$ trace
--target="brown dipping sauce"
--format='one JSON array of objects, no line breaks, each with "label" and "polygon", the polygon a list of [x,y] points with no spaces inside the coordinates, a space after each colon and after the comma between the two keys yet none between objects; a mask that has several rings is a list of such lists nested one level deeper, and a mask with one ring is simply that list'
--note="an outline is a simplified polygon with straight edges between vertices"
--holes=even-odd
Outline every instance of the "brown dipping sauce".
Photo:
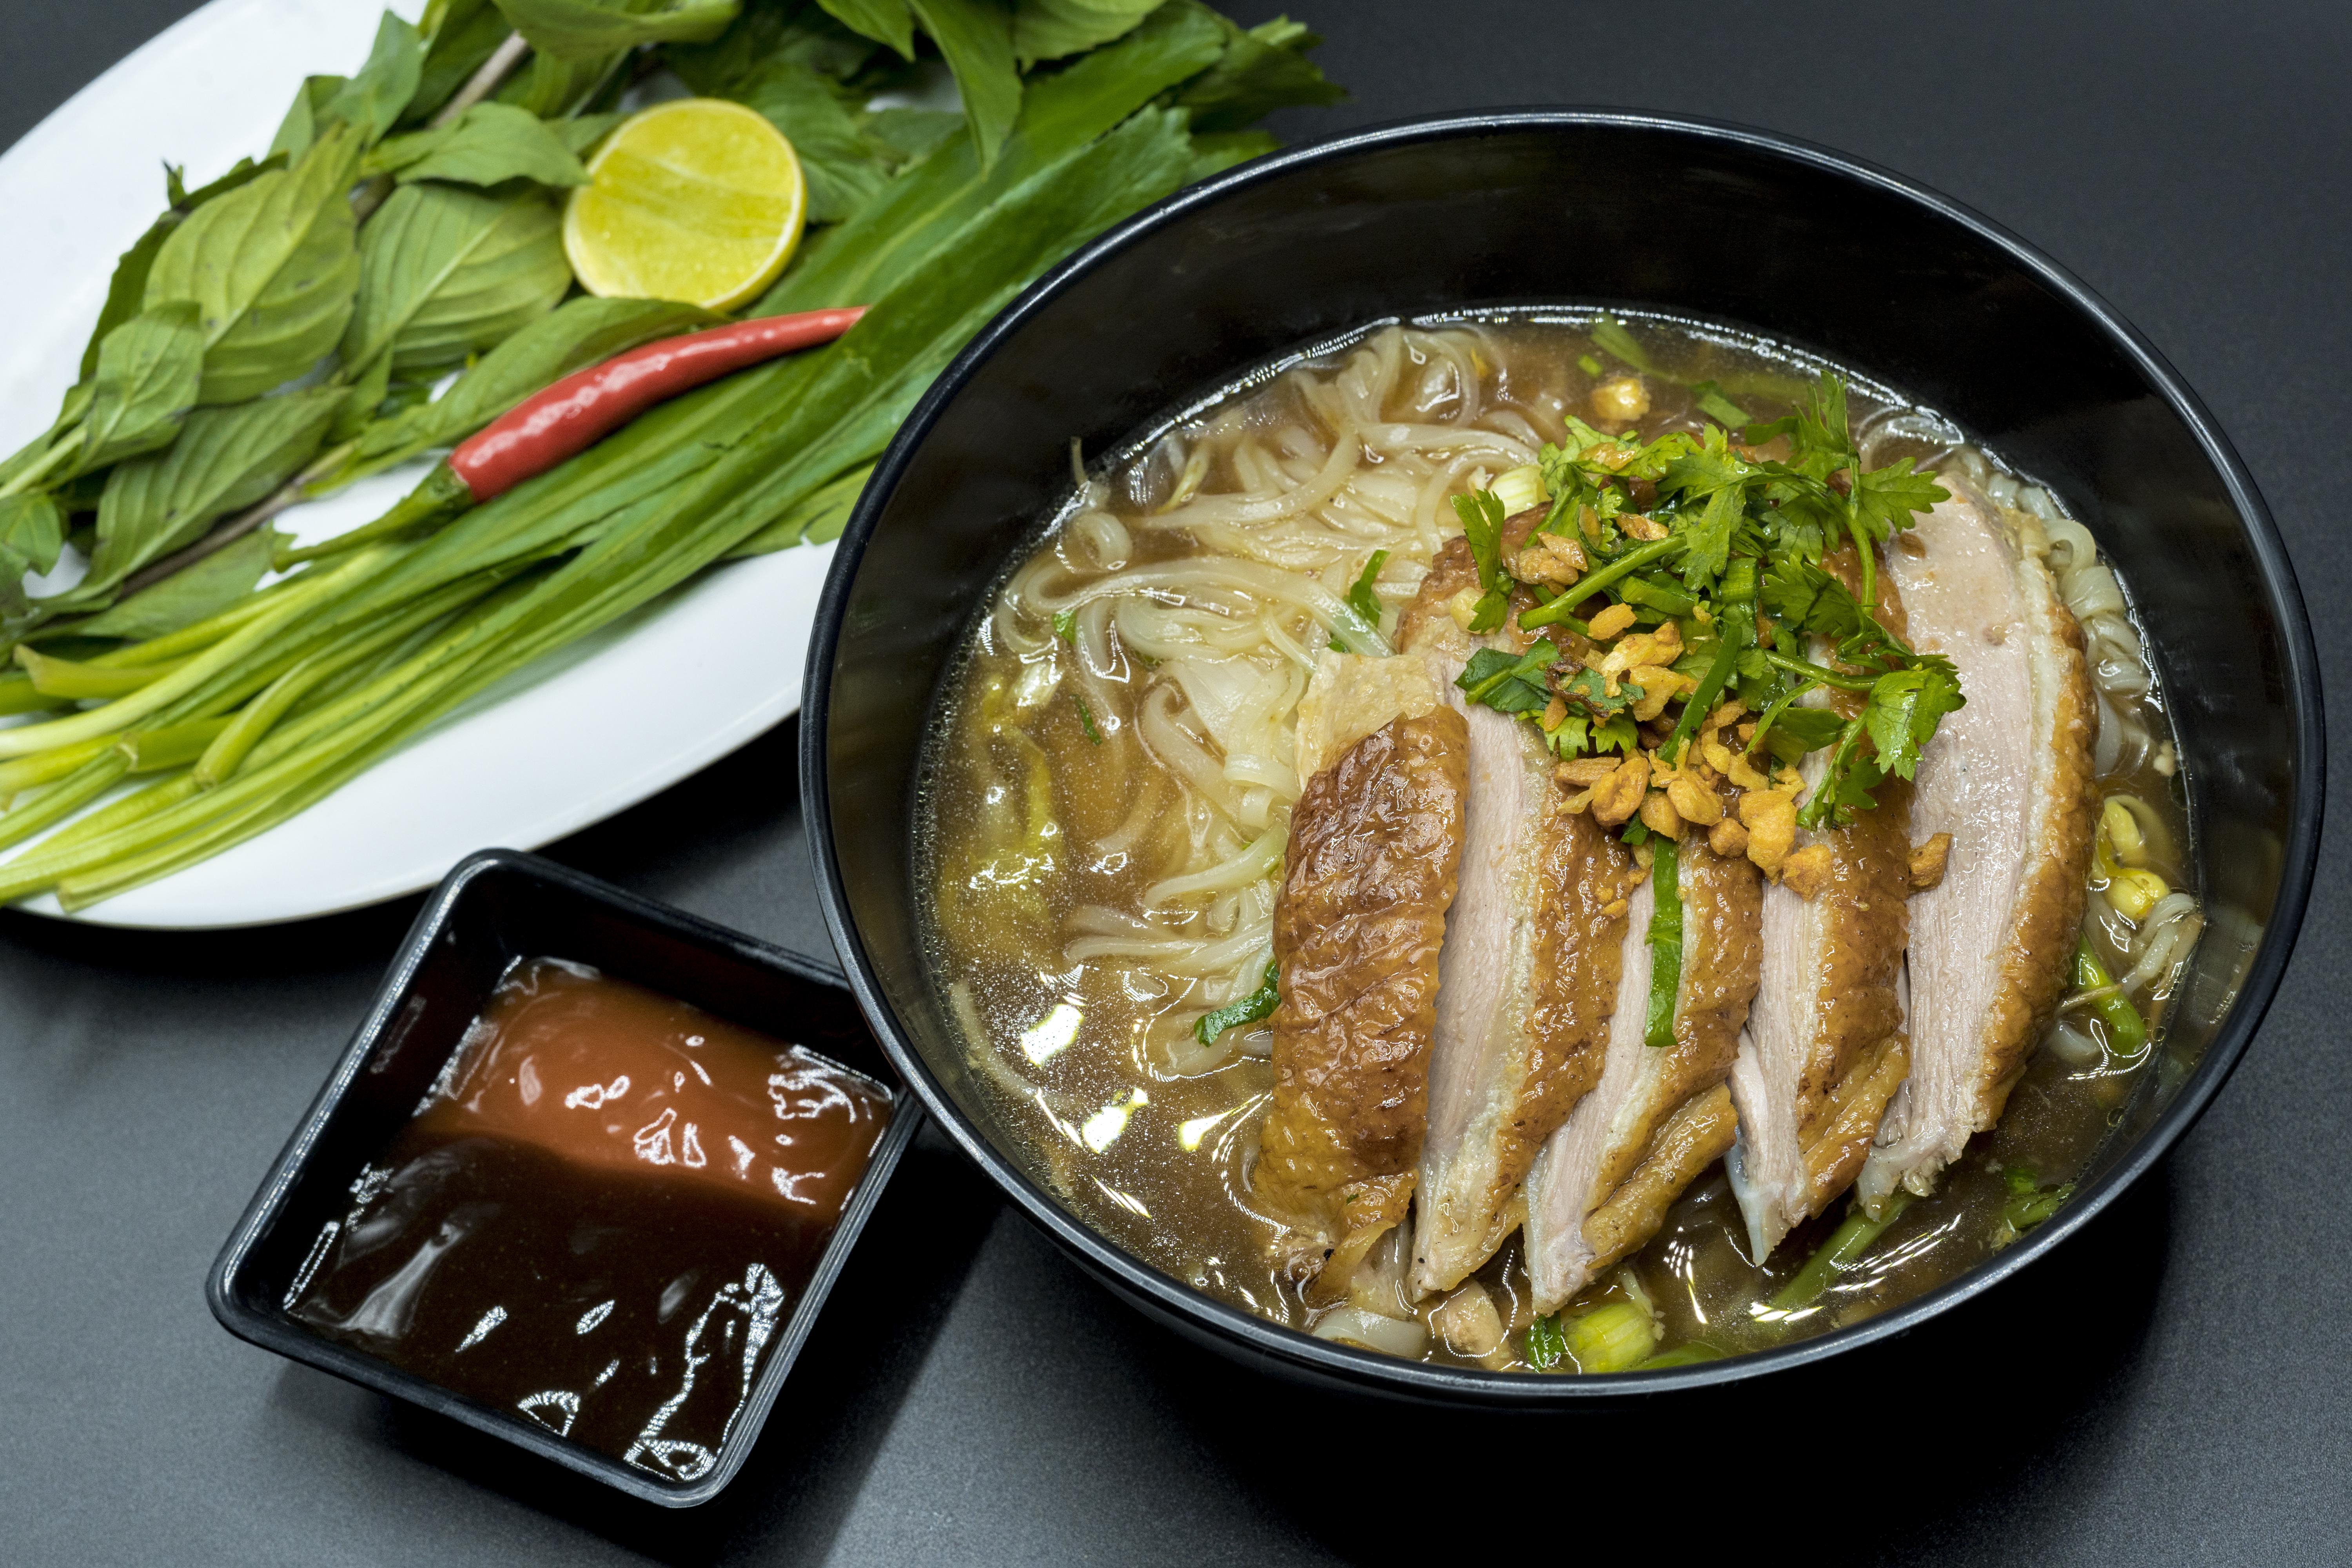
[{"label": "brown dipping sauce", "polygon": [[290,1315],[331,1337],[481,1402],[520,1412],[562,1436],[663,1476],[688,1481],[707,1473],[753,1384],[765,1350],[800,1297],[892,1112],[887,1091],[862,1076],[676,1000],[560,959],[520,962],[496,989],[414,1118],[355,1182],[350,1212],[326,1226],[289,1297]]}]

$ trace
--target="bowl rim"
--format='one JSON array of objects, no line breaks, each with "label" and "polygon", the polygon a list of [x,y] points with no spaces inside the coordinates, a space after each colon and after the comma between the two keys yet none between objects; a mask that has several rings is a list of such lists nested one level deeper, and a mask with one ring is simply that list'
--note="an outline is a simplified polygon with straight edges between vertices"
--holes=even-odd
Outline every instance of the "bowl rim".
[{"label": "bowl rim", "polygon": [[[802,804],[824,917],[855,994],[888,1057],[941,1126],[1037,1226],[1146,1314],[1192,1325],[1311,1376],[1426,1402],[1538,1409],[1748,1382],[1892,1339],[2009,1280],[2083,1229],[2169,1151],[2210,1104],[2244,1053],[2278,989],[2306,910],[2321,825],[2326,752],[2319,668],[2305,605],[2284,543],[2252,477],[2210,412],[2150,342],[2081,279],[2022,237],[1950,197],[1873,163],[1787,135],[1703,118],[1630,110],[1535,107],[1482,110],[1386,121],[1281,149],[1183,189],[1108,230],[1047,271],[992,319],[936,379],[892,440],[846,523],[818,606],[803,682],[800,750]],[[1865,1321],[1786,1346],[1653,1372],[1566,1377],[1484,1371],[1408,1362],[1315,1338],[1223,1302],[1139,1259],[1072,1215],[973,1126],[929,1070],[889,1006],[848,910],[846,887],[832,839],[830,784],[825,768],[834,657],[846,616],[849,588],[888,497],[937,419],[983,363],[1047,303],[1105,259],[1142,241],[1172,221],[1301,170],[1409,145],[1500,134],[1598,128],[1648,132],[1738,149],[1856,183],[1913,204],[1969,232],[2065,302],[2119,349],[2183,422],[2221,479],[2249,543],[2284,647],[2295,785],[2277,901],[2234,1000],[2178,1097],[2106,1173],[2028,1236],[1945,1284]]]}]

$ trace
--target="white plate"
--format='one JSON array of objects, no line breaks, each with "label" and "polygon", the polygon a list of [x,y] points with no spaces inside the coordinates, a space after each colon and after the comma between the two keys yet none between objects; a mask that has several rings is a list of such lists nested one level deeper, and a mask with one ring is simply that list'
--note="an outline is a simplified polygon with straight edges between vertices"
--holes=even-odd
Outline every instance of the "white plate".
[{"label": "white plate", "polygon": [[[804,649],[833,546],[792,549],[719,568],[530,673],[502,700],[456,714],[300,816],[199,865],[66,918],[125,927],[201,928],[260,924],[345,910],[428,887],[462,856],[482,847],[535,847],[636,803],[740,745],[798,709]],[[264,149],[304,75],[353,71],[368,54],[381,0],[214,0],[111,68],[0,157],[0,211],[11,215],[9,243],[0,248],[0,298],[41,305],[14,313],[15,348],[0,369],[0,453],[14,450],[46,426],[74,374],[116,258],[163,207],[163,161],[184,164],[192,187]],[[281,524],[310,539],[374,517],[424,470],[421,465],[290,513]],[[47,897],[22,907],[59,916]]]}]

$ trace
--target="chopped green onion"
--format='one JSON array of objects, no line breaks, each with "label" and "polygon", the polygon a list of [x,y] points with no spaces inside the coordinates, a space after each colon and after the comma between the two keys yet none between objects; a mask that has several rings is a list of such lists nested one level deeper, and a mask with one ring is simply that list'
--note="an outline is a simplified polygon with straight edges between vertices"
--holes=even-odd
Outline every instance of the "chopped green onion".
[{"label": "chopped green onion", "polygon": [[1270,963],[1260,987],[1248,996],[1195,1020],[1194,1034],[1202,1046],[1212,1045],[1225,1030],[1239,1025],[1255,1022],[1274,1013],[1278,1005],[1278,964]]},{"label": "chopped green onion", "polygon": [[[2147,1048],[2148,1038],[2146,1022],[2129,999],[2117,991],[2108,991],[2088,1005],[2105,1027],[2106,1049],[2116,1058],[2136,1058]],[[2099,990],[2114,984],[2085,935],[2078,942],[2074,983],[2079,990]]]},{"label": "chopped green onion", "polygon": [[1653,1048],[1667,1048],[1675,1045],[1675,1025],[1682,967],[1684,908],[1678,887],[1677,846],[1670,837],[1659,836],[1654,847],[1651,875],[1654,899],[1654,911],[1645,936],[1651,954],[1651,979],[1644,1028],[1644,1044]]},{"label": "chopped green onion", "polygon": [[1811,1307],[1839,1275],[1854,1268],[1864,1254],[1915,1199],[1907,1189],[1898,1189],[1887,1197],[1874,1219],[1857,1203],[1853,1205],[1846,1218],[1790,1282],[1771,1299],[1770,1305],[1777,1312],[1789,1313]]}]

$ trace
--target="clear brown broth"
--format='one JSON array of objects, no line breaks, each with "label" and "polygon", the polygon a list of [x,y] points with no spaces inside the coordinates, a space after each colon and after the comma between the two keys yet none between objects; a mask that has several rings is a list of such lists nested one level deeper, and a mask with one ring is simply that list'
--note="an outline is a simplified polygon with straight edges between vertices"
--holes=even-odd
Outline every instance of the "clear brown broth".
[{"label": "clear brown broth", "polygon": [[[1218,1299],[1297,1329],[1316,1317],[1268,1258],[1276,1228],[1250,1208],[1245,1176],[1274,1072],[1268,1060],[1244,1054],[1201,1076],[1175,1077],[1155,1067],[1142,1043],[1152,1020],[1185,1004],[1182,984],[1157,995],[1114,965],[1065,961],[1060,924],[1080,902],[1131,909],[1161,870],[1141,855],[1080,858],[1127,816],[1155,763],[1130,736],[1095,741],[1076,702],[1057,700],[1014,712],[1004,700],[1021,661],[976,629],[951,679],[920,805],[934,979],[966,1026],[975,1081],[1034,1176],[1078,1217],[1143,1260]],[[2003,1214],[2012,1170],[2051,1185],[2080,1175],[2116,1123],[2154,1050],[2081,1065],[2039,1052],[1996,1129],[1976,1138],[1932,1197],[1913,1204],[1805,1312],[1783,1318],[1761,1310],[1822,1244],[1845,1212],[1842,1203],[1785,1240],[1760,1270],[1746,1259],[1744,1226],[1718,1164],[1673,1206],[1659,1234],[1622,1268],[1610,1270],[1569,1312],[1641,1289],[1659,1314],[1662,1352],[1696,1343],[1727,1354],[1765,1348],[1857,1322],[1953,1279],[2017,1237]],[[1687,384],[1710,380],[1758,419],[1780,416],[1818,365],[1716,330],[1637,320],[1627,326],[1658,374],[1645,377],[1653,406],[1637,423],[1642,439],[1701,423]],[[1557,405],[1583,413],[1597,384],[1626,374],[1581,325],[1526,321],[1486,329],[1496,353],[1483,387],[1492,404],[1523,412],[1540,428],[1558,429]],[[1024,740],[1040,749],[1051,773],[1051,865],[1026,890],[1035,900],[1017,908],[964,876],[1003,822]],[[2155,805],[2169,834],[2151,838],[2149,866],[2175,887],[2194,889],[2181,782],[2147,764],[2102,781],[2102,795],[2128,791]],[[1433,1334],[1428,1362],[1522,1371],[1528,1295],[1516,1237],[1478,1275],[1507,1325],[1505,1351],[1472,1361]],[[1285,380],[1253,379],[1184,428],[1241,403],[1248,428],[1268,431],[1311,415]],[[1150,450],[1109,478],[1108,510],[1138,520],[1167,499],[1172,470]],[[1855,428],[1916,414],[1895,395],[1848,372]],[[1927,434],[1884,439],[1870,460],[1937,458],[1950,443]],[[1181,559],[1202,552],[1189,538],[1136,531],[1136,560]],[[2085,928],[2116,973],[2126,960],[2095,900]],[[1230,447],[1213,457],[1201,493],[1237,484]],[[2159,695],[2152,693],[2138,716],[2168,740]]]}]

